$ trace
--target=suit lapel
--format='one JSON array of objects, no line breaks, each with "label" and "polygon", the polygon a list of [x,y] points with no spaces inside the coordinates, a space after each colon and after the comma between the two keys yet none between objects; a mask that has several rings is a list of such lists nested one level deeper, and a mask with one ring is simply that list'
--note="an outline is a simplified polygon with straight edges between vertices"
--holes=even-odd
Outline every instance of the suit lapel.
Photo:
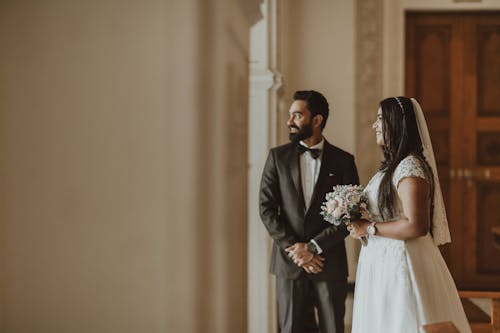
[{"label": "suit lapel", "polygon": [[305,205],[303,192],[302,187],[300,171],[299,159],[299,155],[297,151],[296,146],[292,146],[288,159],[292,180],[298,196],[298,201],[302,204],[302,209],[305,213]]}]

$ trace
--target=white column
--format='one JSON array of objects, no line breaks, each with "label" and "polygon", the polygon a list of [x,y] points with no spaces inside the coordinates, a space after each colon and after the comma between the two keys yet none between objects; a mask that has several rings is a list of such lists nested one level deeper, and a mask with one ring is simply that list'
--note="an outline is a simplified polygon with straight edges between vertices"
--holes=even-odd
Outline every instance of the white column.
[{"label": "white column", "polygon": [[[248,180],[248,106],[249,76],[248,72],[249,30],[259,12],[259,1],[246,1],[224,0],[196,1],[196,11],[177,17],[175,26],[188,28],[194,22],[198,23],[194,38],[194,43],[179,51],[177,60],[173,62],[175,87],[172,95],[174,116],[171,121],[177,136],[188,140],[174,140],[175,156],[179,156],[180,160],[175,160],[176,171],[171,175],[173,193],[184,188],[186,177],[190,185],[182,191],[183,197],[176,196],[172,208],[177,216],[172,227],[184,236],[177,238],[173,232],[172,241],[175,249],[172,270],[176,280],[170,287],[169,332],[247,332]],[[185,36],[181,32],[174,47],[183,46]],[[185,163],[192,165],[186,173]],[[188,300],[179,307],[178,302]],[[186,72],[190,74],[189,78],[184,77]]]},{"label": "white column", "polygon": [[249,253],[248,272],[248,333],[273,333],[277,331],[276,305],[274,289],[275,285],[274,279],[269,272],[270,257],[272,242],[259,216],[258,201],[261,175],[269,149],[276,144],[277,128],[277,107],[278,93],[281,88],[280,73],[276,65],[277,49],[276,41],[277,11],[277,0],[268,0],[261,7],[264,18],[251,29],[250,76],[249,133],[249,211],[249,240],[248,249]]}]

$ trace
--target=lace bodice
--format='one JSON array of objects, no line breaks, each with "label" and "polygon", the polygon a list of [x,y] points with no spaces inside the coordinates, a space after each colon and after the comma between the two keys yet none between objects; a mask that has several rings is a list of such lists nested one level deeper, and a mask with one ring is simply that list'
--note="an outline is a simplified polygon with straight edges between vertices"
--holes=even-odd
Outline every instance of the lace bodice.
[{"label": "lace bodice", "polygon": [[[409,155],[399,163],[394,172],[392,180],[394,187],[397,189],[401,180],[408,177],[416,177],[428,180],[424,167],[419,159],[413,155]],[[373,177],[368,184],[365,189],[368,199],[370,212],[374,220],[382,222],[381,215],[378,208],[378,192],[382,178],[385,172],[379,171]],[[396,196],[397,202],[395,207],[396,209],[396,213],[391,220],[399,219],[403,214],[401,202],[396,191]]]},{"label": "lace bodice", "polygon": [[[368,251],[364,251],[363,260],[375,260],[381,262],[391,262],[395,265],[392,269],[397,278],[405,280],[408,276],[406,259],[406,248],[405,241],[388,238],[375,236],[369,236],[368,243]],[[383,220],[378,208],[378,193],[381,181],[385,172],[379,171],[373,177],[365,188],[365,193],[367,194],[369,209],[373,220],[381,223],[400,219],[404,215],[400,198],[396,191],[396,198],[395,213],[392,218]],[[426,173],[421,161],[417,157],[410,155],[401,161],[394,172],[392,180],[394,187],[397,188],[402,179],[409,177],[416,177],[428,180]]]},{"label": "lace bodice", "polygon": [[416,177],[424,179],[428,181],[425,170],[422,164],[422,161],[416,157],[411,155],[403,159],[400,163],[395,170],[393,177],[393,184],[397,190],[397,188],[401,180],[407,177]]}]

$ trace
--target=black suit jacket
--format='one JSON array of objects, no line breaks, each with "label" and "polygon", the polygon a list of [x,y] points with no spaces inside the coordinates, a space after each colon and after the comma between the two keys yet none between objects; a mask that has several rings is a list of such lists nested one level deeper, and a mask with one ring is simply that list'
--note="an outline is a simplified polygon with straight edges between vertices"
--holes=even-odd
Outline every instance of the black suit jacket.
[{"label": "black suit jacket", "polygon": [[347,276],[347,261],[344,240],[348,233],[344,226],[336,227],[324,220],[320,213],[320,208],[327,192],[331,192],[334,185],[343,184],[359,184],[359,179],[353,156],[346,152],[330,144],[325,140],[320,171],[312,196],[309,208],[306,212],[301,183],[299,156],[296,144],[290,143],[271,149],[262,176],[259,201],[260,215],[262,220],[274,242],[271,261],[271,273],[285,278],[296,279],[302,274],[307,274],[290,259],[284,249],[298,242],[308,242],[313,238],[323,250],[322,254],[325,258],[325,266],[322,272],[318,274],[310,274],[311,278],[320,280],[343,279]]}]

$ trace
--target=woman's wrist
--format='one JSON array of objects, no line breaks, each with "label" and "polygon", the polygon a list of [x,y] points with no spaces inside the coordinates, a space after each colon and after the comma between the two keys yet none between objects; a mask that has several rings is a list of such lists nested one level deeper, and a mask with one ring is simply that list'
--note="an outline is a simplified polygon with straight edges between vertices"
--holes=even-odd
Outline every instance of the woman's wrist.
[{"label": "woman's wrist", "polygon": [[376,225],[377,222],[373,221],[374,222],[371,222],[369,226],[367,228],[367,232],[369,236],[373,236],[377,234],[378,230],[375,225]]},{"label": "woman's wrist", "polygon": [[366,235],[368,233],[367,230],[370,225],[371,225],[372,221],[371,221],[367,219],[363,219],[363,228],[365,232]]}]

